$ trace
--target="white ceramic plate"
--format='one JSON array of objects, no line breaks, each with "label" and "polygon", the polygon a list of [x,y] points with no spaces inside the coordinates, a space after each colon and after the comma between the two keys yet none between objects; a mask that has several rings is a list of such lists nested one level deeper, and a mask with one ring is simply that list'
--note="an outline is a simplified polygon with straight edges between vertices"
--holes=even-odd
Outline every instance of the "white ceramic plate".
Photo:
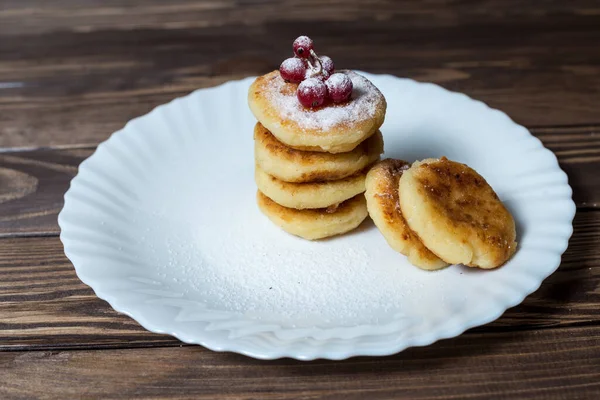
[{"label": "white ceramic plate", "polygon": [[245,100],[250,78],[191,93],[130,122],[101,145],[91,157],[83,162],[65,197],[65,206],[59,216],[61,239],[79,277],[116,310],[129,315],[150,331],[173,335],[186,343],[196,343],[217,351],[232,351],[263,359],[286,357],[307,360],[318,358],[341,359],[358,355],[385,355],[458,335],[467,329],[490,322],[534,291],[559,265],[570,236],[575,208],[565,173],[559,168],[555,156],[524,128],[514,123],[503,113],[459,93],[450,92],[438,86],[385,75],[364,74],[381,89],[388,101],[387,120],[382,129],[387,156],[409,160],[445,156],[474,167],[495,189],[517,220],[519,251],[503,268],[485,272],[456,265],[438,272],[424,272],[410,265],[405,257],[391,250],[370,221],[351,234],[315,243],[288,235],[273,225],[256,209],[253,176],[253,119]]}]

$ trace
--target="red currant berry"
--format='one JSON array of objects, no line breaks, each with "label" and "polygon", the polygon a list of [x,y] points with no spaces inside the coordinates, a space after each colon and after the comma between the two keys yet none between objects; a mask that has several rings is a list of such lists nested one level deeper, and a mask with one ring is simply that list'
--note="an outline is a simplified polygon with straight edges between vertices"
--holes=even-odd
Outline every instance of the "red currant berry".
[{"label": "red currant berry", "polygon": [[308,78],[300,83],[297,90],[297,95],[298,99],[303,106],[308,107],[317,107],[323,104],[326,98],[327,94],[327,88],[325,84],[320,80],[316,78]]},{"label": "red currant berry", "polygon": [[320,56],[319,58],[322,65],[323,70],[326,71],[328,75],[332,75],[333,74],[335,69],[333,61],[330,57],[326,56]]},{"label": "red currant berry", "polygon": [[299,83],[304,80],[306,71],[306,66],[304,61],[298,58],[289,58],[284,60],[280,67],[280,74],[282,78],[287,82]]},{"label": "red currant berry", "polygon": [[298,57],[303,58],[307,58],[310,56],[310,52],[313,48],[313,41],[309,37],[305,36],[297,37],[293,43],[293,48],[294,54]]},{"label": "red currant berry", "polygon": [[340,103],[348,100],[352,93],[353,85],[351,80],[346,74],[338,73],[333,73],[325,83],[328,91],[329,98],[335,103]]}]

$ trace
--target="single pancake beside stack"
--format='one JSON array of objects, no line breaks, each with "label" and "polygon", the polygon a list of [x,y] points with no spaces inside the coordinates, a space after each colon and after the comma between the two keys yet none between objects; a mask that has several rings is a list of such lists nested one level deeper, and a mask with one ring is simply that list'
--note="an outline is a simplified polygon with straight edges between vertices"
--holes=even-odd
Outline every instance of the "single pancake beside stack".
[{"label": "single pancake beside stack", "polygon": [[399,182],[404,172],[410,168],[410,164],[402,160],[386,159],[377,164],[369,171],[366,181],[366,197],[370,216],[390,246],[395,250],[407,256],[409,261],[414,265],[427,270],[435,270],[449,265],[433,253],[425,246],[417,235],[409,226],[400,208],[399,195]]},{"label": "single pancake beside stack", "polygon": [[299,103],[296,94],[298,84],[285,82],[277,70],[256,79],[250,88],[248,98],[250,109],[258,120],[254,130],[256,167],[255,178],[258,188],[257,202],[262,212],[274,223],[289,233],[311,240],[319,239],[347,232],[357,227],[368,215],[364,196],[366,175],[369,167],[378,160],[383,150],[383,140],[378,128],[383,124],[386,108],[385,98],[373,84],[361,75],[348,71],[343,71],[353,82],[352,97],[346,102],[338,104],[330,103],[318,108],[306,108]]}]

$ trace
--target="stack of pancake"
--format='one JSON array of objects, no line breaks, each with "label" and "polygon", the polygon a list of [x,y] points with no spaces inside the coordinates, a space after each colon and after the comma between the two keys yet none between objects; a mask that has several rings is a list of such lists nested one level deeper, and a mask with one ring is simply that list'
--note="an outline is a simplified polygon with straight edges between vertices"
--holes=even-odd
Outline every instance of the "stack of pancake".
[{"label": "stack of pancake", "polygon": [[289,233],[311,240],[319,239],[344,233],[356,228],[368,215],[364,194],[366,173],[383,151],[383,140],[379,129],[385,119],[386,101],[382,94],[372,83],[362,76],[350,71],[341,71],[349,76],[353,84],[353,92],[349,101],[341,104],[328,104],[315,109],[302,107],[296,96],[297,84],[284,82],[277,70],[256,79],[249,89],[249,107],[258,120],[254,130],[256,171],[255,178],[258,189],[257,200],[260,209],[271,221]]}]

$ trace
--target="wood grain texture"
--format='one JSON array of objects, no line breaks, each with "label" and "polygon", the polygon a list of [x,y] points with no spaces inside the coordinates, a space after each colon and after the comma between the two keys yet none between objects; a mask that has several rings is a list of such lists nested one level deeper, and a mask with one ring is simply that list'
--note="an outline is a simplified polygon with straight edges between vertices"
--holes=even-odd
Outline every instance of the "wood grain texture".
[{"label": "wood grain texture", "polygon": [[64,203],[63,198],[64,194],[68,188],[70,180],[76,175],[78,166],[94,150],[84,149],[61,150],[8,153],[0,153],[0,236],[37,235],[58,234],[57,216]]},{"label": "wood grain texture", "polygon": [[326,2],[318,0],[288,0],[280,1],[234,0],[225,1],[211,0],[174,0],[166,4],[161,0],[128,1],[124,0],[58,0],[51,2],[43,0],[3,0],[0,11],[1,33],[11,36],[26,34],[43,34],[57,31],[86,32],[101,30],[162,27],[173,29],[216,27],[243,23],[254,26],[271,22],[301,21],[309,25],[330,22],[341,22],[362,19],[372,22],[383,21],[398,17],[402,18],[402,27],[413,28],[452,26],[477,22],[484,23],[505,23],[509,21],[516,23],[534,22],[543,16],[549,23],[597,16],[600,6],[596,0],[580,0],[569,2],[557,0],[542,0],[532,4],[525,4],[519,0],[483,0],[475,3],[462,0],[426,0],[421,2],[386,0],[379,0],[367,3],[353,0],[331,0]]},{"label": "wood grain texture", "polygon": [[[173,0],[0,0],[0,399],[51,398],[110,398],[351,399],[421,399],[462,398],[600,399],[600,80],[600,3],[596,0],[542,0],[530,3],[519,0],[425,0],[421,1],[301,0]],[[167,101],[200,88],[272,70],[290,53],[290,41],[300,34],[310,34],[324,53],[334,57],[337,66],[431,81],[487,102],[526,126],[556,154],[571,183],[579,210],[575,220],[575,231],[560,268],[537,291],[498,320],[454,338],[384,358],[360,358],[339,362],[256,361],[239,355],[215,353],[146,331],[130,318],[117,313],[79,281],[59,242],[56,219],[64,193],[80,162],[92,153],[96,145],[130,120]]]},{"label": "wood grain texture", "polygon": [[[56,218],[63,204],[63,196],[80,163],[93,152],[93,148],[54,149],[0,153],[0,237],[6,236],[57,235],[59,231]],[[600,128],[595,126],[571,128],[533,128],[532,133],[541,139],[545,145],[557,155],[561,166],[568,173],[570,183],[574,191],[574,200],[578,206],[586,208],[600,208]]]},{"label": "wood grain texture", "polygon": [[0,388],[0,398],[127,398],[212,399],[216,397],[231,399],[449,399],[489,399],[493,398],[520,399],[594,399],[600,391],[600,333],[596,327],[536,331],[470,334],[443,341],[427,347],[409,349],[397,355],[383,358],[357,358],[344,361],[326,361],[300,362],[291,360],[259,361],[239,355],[214,353],[198,347],[138,349],[93,351],[40,351],[0,353],[0,364],[5,382]]},{"label": "wood grain texture", "polygon": [[[70,263],[65,257],[59,239],[55,237],[34,237],[28,238],[0,239],[0,350],[41,348],[46,349],[85,348],[102,348],[175,345],[180,342],[165,336],[152,334],[145,331],[129,318],[116,313],[103,301],[98,299],[91,290],[78,280]],[[600,234],[600,211],[589,211],[578,214],[575,221],[575,232],[559,270],[545,281],[541,288],[525,300],[521,305],[510,310],[499,320],[489,325],[476,329],[477,332],[515,331],[558,327],[595,326],[600,327],[600,294],[597,289],[600,283],[600,249],[597,245]]]},{"label": "wood grain texture", "polygon": [[578,127],[549,127],[532,129],[532,133],[540,139],[546,147],[554,152],[558,159],[561,167],[568,175],[570,185],[573,189],[573,198],[579,208],[600,208],[600,126],[582,126]]},{"label": "wood grain texture", "polygon": [[334,58],[338,66],[409,77],[439,83],[452,90],[462,91],[508,113],[518,122],[528,126],[590,124],[599,123],[600,93],[600,5],[594,0],[533,2],[489,0],[476,3],[464,0],[419,2],[380,0],[375,3],[352,0],[322,2],[317,0],[271,2],[245,1],[181,1],[165,3],[155,0],[145,2],[60,0],[56,2],[4,0],[0,13],[0,147],[26,147],[72,144],[97,144],[131,118],[145,113],[155,106],[199,88],[246,76],[264,73],[277,67],[290,53],[290,41],[300,33],[310,34],[323,51]]}]

